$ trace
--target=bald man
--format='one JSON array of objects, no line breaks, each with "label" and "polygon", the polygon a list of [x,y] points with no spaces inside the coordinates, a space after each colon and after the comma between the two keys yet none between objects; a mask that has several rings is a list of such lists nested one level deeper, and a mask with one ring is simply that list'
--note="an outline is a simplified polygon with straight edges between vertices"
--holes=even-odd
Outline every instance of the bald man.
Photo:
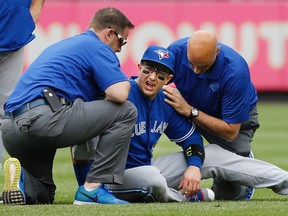
[{"label": "bald man", "polygon": [[[256,105],[258,99],[256,91],[251,81],[248,65],[244,58],[234,50],[228,46],[217,41],[216,35],[204,30],[200,30],[193,33],[191,37],[178,40],[172,43],[168,48],[175,55],[176,59],[174,69],[175,73],[173,81],[179,91],[168,87],[164,87],[165,94],[168,98],[165,101],[172,106],[181,114],[185,116],[198,125],[201,133],[210,144],[217,144],[227,150],[246,157],[250,156],[252,139],[256,129],[259,127],[257,109]],[[215,193],[216,199],[234,200],[251,199],[254,191],[254,189],[223,181],[219,179],[215,178],[212,188]]]}]

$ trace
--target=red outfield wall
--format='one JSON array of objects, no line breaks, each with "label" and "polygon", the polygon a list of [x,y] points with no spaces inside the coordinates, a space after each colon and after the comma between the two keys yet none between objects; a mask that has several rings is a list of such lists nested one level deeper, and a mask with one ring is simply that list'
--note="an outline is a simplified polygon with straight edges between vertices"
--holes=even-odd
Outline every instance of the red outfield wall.
[{"label": "red outfield wall", "polygon": [[218,40],[231,46],[240,52],[249,63],[251,72],[252,79],[258,91],[288,91],[288,1],[281,0],[267,1],[183,1],[176,0],[174,1],[102,1],[74,1],[46,1],[40,20],[35,31],[36,39],[26,47],[26,51],[25,68],[39,55],[42,50],[50,44],[58,41],[86,30],[93,14],[100,8],[109,6],[116,7],[126,14],[129,19],[135,24],[135,28],[129,36],[127,44],[119,55],[121,66],[127,75],[137,75],[137,64],[141,58],[141,56],[148,45],[155,44],[163,46],[167,46],[173,41],[179,38],[189,36],[194,31],[198,29],[206,29],[215,32],[218,36]]}]

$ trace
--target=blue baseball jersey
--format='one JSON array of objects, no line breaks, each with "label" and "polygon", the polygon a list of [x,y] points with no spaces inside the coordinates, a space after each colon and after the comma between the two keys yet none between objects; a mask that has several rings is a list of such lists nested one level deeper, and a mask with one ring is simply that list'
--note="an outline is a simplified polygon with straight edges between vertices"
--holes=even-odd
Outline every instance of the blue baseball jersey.
[{"label": "blue baseball jersey", "polygon": [[250,79],[250,73],[247,63],[241,55],[231,48],[220,42],[220,51],[213,66],[206,72],[197,76],[191,67],[190,67],[187,56],[187,48],[188,38],[184,38],[172,43],[168,48],[175,56],[175,67],[174,65],[175,74],[173,80],[177,88],[188,103],[208,114],[217,118],[221,119],[230,124],[241,123],[249,119],[249,113],[256,104],[258,99],[256,91]]},{"label": "blue baseball jersey", "polygon": [[[171,106],[164,102],[165,95],[164,95],[162,89],[152,101],[143,94],[139,88],[133,77],[130,81],[131,87],[128,98],[136,107],[138,111],[138,115],[132,135],[127,161],[126,168],[131,168],[146,165],[151,165],[151,160],[153,156],[153,149],[164,132],[170,140],[176,143],[184,149],[185,149],[190,145],[199,145],[203,147],[203,140],[194,123],[190,122],[184,117],[178,114]],[[187,160],[188,165],[194,165],[201,168],[202,163],[201,159],[196,156],[192,156]]]},{"label": "blue baseball jersey", "polygon": [[13,51],[23,47],[35,38],[35,34],[32,34],[35,28],[35,24],[31,15],[30,10],[31,0],[0,0],[0,52],[4,52]]},{"label": "blue baseball jersey", "polygon": [[103,43],[93,31],[88,30],[80,34],[64,40],[50,46],[43,51],[40,55],[30,66],[23,75],[17,84],[13,92],[4,106],[5,111],[12,111],[18,107],[32,100],[43,97],[42,90],[48,87],[52,87],[58,96],[61,96],[73,102],[75,99],[80,98],[84,101],[92,101],[98,99],[105,89],[111,85],[123,81],[129,81],[124,73],[120,68],[119,60],[113,50],[107,44]]}]

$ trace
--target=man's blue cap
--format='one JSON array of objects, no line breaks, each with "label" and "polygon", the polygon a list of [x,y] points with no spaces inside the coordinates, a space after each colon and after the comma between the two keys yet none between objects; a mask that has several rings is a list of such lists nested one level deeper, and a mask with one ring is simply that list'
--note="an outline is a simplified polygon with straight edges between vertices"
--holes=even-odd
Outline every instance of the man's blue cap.
[{"label": "man's blue cap", "polygon": [[165,71],[170,74],[174,74],[174,68],[173,70],[175,59],[174,54],[166,48],[158,46],[150,46],[144,53],[142,58],[141,61],[142,62],[150,62],[156,64],[161,64],[161,66],[163,66],[169,70]]}]

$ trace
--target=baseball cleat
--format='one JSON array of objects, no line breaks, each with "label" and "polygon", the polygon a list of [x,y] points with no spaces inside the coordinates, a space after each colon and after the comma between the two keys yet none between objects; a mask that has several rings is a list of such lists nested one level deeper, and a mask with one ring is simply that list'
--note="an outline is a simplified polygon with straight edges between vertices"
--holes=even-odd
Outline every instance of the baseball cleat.
[{"label": "baseball cleat", "polygon": [[252,187],[248,187],[247,189],[247,193],[244,197],[243,200],[251,200],[254,194],[255,190],[256,189]]},{"label": "baseball cleat", "polygon": [[107,187],[103,185],[102,185],[97,188],[91,191],[87,191],[84,187],[85,186],[80,186],[77,191],[75,197],[73,205],[74,204],[82,205],[85,204],[129,204],[129,202],[116,198],[114,195],[109,192]]},{"label": "baseball cleat", "polygon": [[19,160],[15,158],[10,158],[5,161],[4,166],[4,186],[2,194],[3,203],[6,204],[18,205],[22,205],[25,204],[25,197],[24,193],[20,188],[20,184],[21,166]]},{"label": "baseball cleat", "polygon": [[202,188],[198,190],[196,195],[191,196],[188,201],[191,202],[209,202],[214,200],[215,199],[215,195],[214,192],[210,189],[206,188]]}]

